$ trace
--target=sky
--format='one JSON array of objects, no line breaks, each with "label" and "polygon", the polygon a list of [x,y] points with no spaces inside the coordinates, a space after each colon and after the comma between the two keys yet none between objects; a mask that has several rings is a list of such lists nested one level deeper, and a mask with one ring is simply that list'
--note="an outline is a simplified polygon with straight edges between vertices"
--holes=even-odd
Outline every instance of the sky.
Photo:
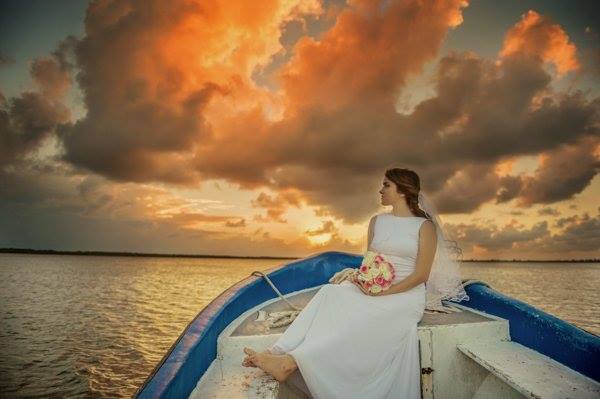
[{"label": "sky", "polygon": [[331,250],[358,253],[365,251],[368,221],[374,214],[392,211],[378,202],[384,171],[392,166],[413,169],[421,178],[421,188],[437,207],[446,228],[462,249],[464,259],[587,259],[600,257],[600,33],[595,2],[519,1],[266,0],[261,2],[202,0],[4,1],[0,8],[0,247],[69,250],[257,256],[305,256]]}]

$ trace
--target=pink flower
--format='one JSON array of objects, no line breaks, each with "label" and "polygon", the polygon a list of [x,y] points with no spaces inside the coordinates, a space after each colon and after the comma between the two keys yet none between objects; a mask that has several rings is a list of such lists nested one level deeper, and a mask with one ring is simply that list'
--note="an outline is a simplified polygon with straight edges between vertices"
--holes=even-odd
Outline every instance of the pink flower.
[{"label": "pink flower", "polygon": [[383,286],[385,284],[386,280],[381,276],[375,278],[375,283],[381,286]]},{"label": "pink flower", "polygon": [[368,269],[367,265],[362,265],[360,268],[360,272],[365,273],[366,273]]}]

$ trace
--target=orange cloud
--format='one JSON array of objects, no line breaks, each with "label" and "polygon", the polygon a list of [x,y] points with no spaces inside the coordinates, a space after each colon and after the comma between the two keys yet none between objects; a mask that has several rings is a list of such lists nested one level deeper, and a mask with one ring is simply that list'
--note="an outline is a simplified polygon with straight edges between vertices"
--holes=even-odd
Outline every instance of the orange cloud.
[{"label": "orange cloud", "polygon": [[517,54],[524,54],[537,57],[546,62],[554,64],[560,76],[568,72],[577,70],[581,67],[577,54],[577,48],[571,41],[561,25],[554,23],[547,17],[543,16],[532,10],[530,10],[522,16],[521,20],[513,27],[508,32],[505,37],[503,47],[500,53],[500,57],[506,57]]},{"label": "orange cloud", "polygon": [[318,15],[322,10],[318,1],[263,1],[259,7],[246,1],[164,1],[133,3],[122,1],[96,1],[88,9],[86,20],[86,36],[77,44],[76,53],[80,69],[79,85],[83,92],[88,111],[87,116],[63,132],[67,161],[113,178],[125,181],[162,181],[181,184],[196,184],[203,174],[193,166],[196,149],[220,134],[219,125],[211,125],[223,116],[270,104],[272,94],[256,85],[251,78],[253,70],[270,62],[271,58],[283,49],[280,40],[282,27],[286,22],[308,15]]},{"label": "orange cloud", "polygon": [[426,61],[434,57],[449,28],[457,25],[461,20],[461,10],[467,3],[461,0],[422,2],[388,2],[384,4],[376,1],[361,1],[350,1],[350,6],[338,15],[335,25],[318,39],[303,37],[296,45],[294,57],[279,72],[286,98],[286,114],[293,115],[307,108],[318,108],[325,111],[333,111],[345,105],[360,103],[371,108],[382,106],[390,107],[395,101],[394,96],[410,74],[419,72]]},{"label": "orange cloud", "polygon": [[513,168],[516,162],[516,158],[509,158],[498,162],[495,166],[494,169],[494,173],[499,176],[503,176],[510,175]]},{"label": "orange cloud", "polygon": [[116,180],[144,182],[156,181],[192,185],[211,177],[228,179],[250,189],[268,184],[269,173],[288,161],[296,143],[301,142],[319,147],[324,136],[310,139],[311,119],[318,115],[303,113],[303,109],[349,112],[348,106],[376,110],[382,104],[393,110],[394,96],[409,74],[419,72],[425,62],[435,56],[449,28],[459,24],[465,1],[403,2],[356,1],[339,10],[333,26],[316,39],[304,35],[293,48],[293,56],[273,73],[279,78],[282,90],[275,92],[257,85],[252,73],[262,70],[286,51],[281,42],[282,32],[288,22],[319,17],[325,13],[319,1],[271,1],[258,7],[243,1],[200,1],[136,3],[116,1],[96,1],[89,7],[86,20],[86,35],[77,46],[76,53],[80,70],[79,81],[88,111],[86,117],[62,131],[61,137],[66,147],[66,161]]}]

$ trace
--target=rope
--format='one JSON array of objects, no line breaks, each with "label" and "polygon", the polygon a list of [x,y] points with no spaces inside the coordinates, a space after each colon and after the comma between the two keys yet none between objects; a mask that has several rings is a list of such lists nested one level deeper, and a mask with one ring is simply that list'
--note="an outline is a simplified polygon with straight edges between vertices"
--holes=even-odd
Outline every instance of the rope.
[{"label": "rope", "polygon": [[[302,309],[297,307],[285,298],[269,278],[268,276],[260,271],[254,271],[251,275],[263,277],[280,298],[288,304],[293,310],[288,311],[270,312],[266,318],[267,324],[269,328],[274,328],[279,327],[290,324],[297,316]],[[259,311],[259,315],[257,320],[263,320],[265,311]]]}]

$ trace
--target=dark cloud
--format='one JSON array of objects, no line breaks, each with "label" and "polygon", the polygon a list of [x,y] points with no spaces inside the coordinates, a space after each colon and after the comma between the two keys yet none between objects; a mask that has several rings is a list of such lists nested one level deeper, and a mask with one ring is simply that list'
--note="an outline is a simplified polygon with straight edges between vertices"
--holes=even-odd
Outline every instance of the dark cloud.
[{"label": "dark cloud", "polygon": [[6,66],[8,66],[14,64],[14,59],[5,54],[0,50],[0,68]]},{"label": "dark cloud", "polygon": [[576,215],[575,215],[567,217],[563,217],[557,220],[554,225],[559,228],[563,228],[566,226],[571,225],[578,220],[578,216]]},{"label": "dark cloud", "polygon": [[33,164],[29,162],[21,161],[16,164],[17,167],[9,171],[0,169],[0,201],[7,206],[18,208],[42,208],[47,204],[56,204],[62,199],[62,204],[66,206],[70,206],[68,199],[70,197],[69,190],[72,186],[64,184],[64,179],[68,174],[62,172],[55,168],[46,168],[46,172],[37,164]]},{"label": "dark cloud", "polygon": [[325,220],[327,221],[323,221],[322,226],[318,228],[313,230],[308,230],[304,233],[310,236],[317,236],[325,234],[331,234],[333,235],[338,233],[338,230],[332,220]]},{"label": "dark cloud", "polygon": [[38,91],[25,91],[18,96],[6,99],[0,94],[0,168],[22,158],[37,148],[42,141],[56,132],[57,127],[69,121],[71,115],[70,111],[63,103],[64,97],[71,84],[71,75],[72,65],[68,60],[75,39],[69,36],[58,45],[52,56],[35,59],[32,63],[29,71]]},{"label": "dark cloud", "polygon": [[596,153],[600,147],[600,138],[597,137],[593,139],[583,140],[579,143],[572,145],[564,145],[554,150],[542,154],[542,162],[532,177],[523,177],[523,186],[519,196],[520,202],[525,205],[537,203],[552,203],[570,198],[585,189],[600,170],[600,159]]},{"label": "dark cloud", "polygon": [[254,199],[251,201],[251,205],[256,208],[261,208],[266,209],[267,213],[266,216],[260,215],[256,215],[253,219],[262,222],[272,222],[285,223],[288,221],[283,218],[283,214],[289,207],[293,206],[299,209],[303,201],[302,197],[299,192],[291,190],[279,192],[276,196],[272,196],[266,193],[262,192]]},{"label": "dark cloud", "polygon": [[597,257],[600,253],[600,207],[595,217],[591,217],[587,213],[560,218],[553,225],[561,230],[553,234],[549,229],[549,222],[545,220],[535,223],[532,227],[528,228],[513,220],[508,224],[502,227],[491,221],[475,224],[450,224],[446,225],[452,235],[459,243],[463,251],[484,250],[490,257],[499,256],[503,258],[525,257],[532,256],[536,258],[551,259],[569,258],[573,256],[584,256]]},{"label": "dark cloud", "polygon": [[435,197],[435,203],[439,204],[438,211],[445,213],[468,213],[476,210],[479,206],[495,197],[501,182],[500,177],[495,173],[491,164],[479,163],[474,163],[465,165],[446,181],[444,185],[440,188]]},{"label": "dark cloud", "polygon": [[561,213],[557,210],[553,208],[547,207],[539,210],[537,211],[538,215],[543,216],[559,216]]},{"label": "dark cloud", "polygon": [[505,251],[513,249],[519,244],[531,242],[541,239],[550,235],[547,221],[537,222],[532,228],[526,228],[512,223],[502,228],[492,223],[487,223],[484,225],[468,224],[448,225],[448,229],[453,236],[459,243],[463,251],[471,251],[477,247],[490,252]]},{"label": "dark cloud", "polygon": [[192,155],[187,156],[178,152],[193,146],[192,138],[201,131],[210,134],[200,114],[209,99],[218,89],[210,85],[189,96],[175,109],[169,109],[151,101],[138,103],[132,103],[117,110],[111,106],[107,109],[94,109],[88,117],[60,130],[60,134],[67,152],[64,160],[117,180],[128,181],[148,181],[155,180],[178,184],[197,182],[197,174],[185,163],[191,161]]},{"label": "dark cloud", "polygon": [[226,227],[246,227],[246,220],[245,218],[241,218],[237,221],[226,221],[225,224]]},{"label": "dark cloud", "polygon": [[31,151],[37,148],[41,142],[52,134],[60,123],[65,123],[70,117],[70,112],[61,102],[50,99],[37,92],[25,92],[18,97],[9,99],[0,108],[0,168],[24,156]]},{"label": "dark cloud", "polygon": [[[82,174],[72,167],[56,165],[43,165],[21,162],[18,169],[0,172],[0,233],[0,246],[5,247],[69,250],[136,251],[140,252],[261,256],[304,256],[306,251],[332,249],[358,253],[362,248],[346,240],[329,241],[328,248],[313,244],[303,234],[291,239],[285,239],[262,229],[256,234],[251,234],[236,215],[210,215],[206,213],[184,211],[192,204],[159,188],[129,183],[115,183],[95,175]],[[228,224],[237,228],[223,229]]]},{"label": "dark cloud", "polygon": [[53,51],[52,56],[35,59],[30,66],[30,74],[34,82],[39,89],[40,93],[46,98],[59,100],[66,94],[72,83],[71,76],[74,67],[73,60],[73,50],[77,43],[77,39],[73,36],[69,36],[58,44],[57,48]]},{"label": "dark cloud", "polygon": [[430,136],[426,141],[427,151],[432,153],[436,159],[456,159],[494,161],[509,155],[525,155],[554,148],[560,144],[576,141],[579,137],[598,134],[598,122],[600,115],[600,99],[588,100],[582,92],[557,96],[547,93],[551,79],[537,60],[527,57],[508,57],[499,66],[466,54],[454,54],[442,59],[438,75],[438,96],[419,104],[411,117],[412,121],[427,121],[425,132]]},{"label": "dark cloud", "polygon": [[600,255],[600,209],[598,215],[592,217],[587,214],[570,219],[568,217],[559,224],[564,228],[560,234],[553,235],[547,239],[542,241],[539,246],[530,248],[532,250],[537,250],[542,252],[559,253],[570,251],[582,251],[589,252],[596,257]]},{"label": "dark cloud", "polygon": [[496,196],[496,203],[503,203],[511,200],[516,197],[519,193],[522,187],[522,179],[517,176],[504,176],[500,178],[500,188]]},{"label": "dark cloud", "polygon": [[362,248],[363,243],[353,244],[348,240],[343,238],[338,228],[332,220],[323,220],[321,226],[315,229],[305,231],[303,235],[310,237],[330,236],[327,239],[319,244],[313,244],[313,248],[330,248],[334,249],[341,248],[352,248],[357,252],[362,252],[366,247],[366,239],[363,247]]}]

